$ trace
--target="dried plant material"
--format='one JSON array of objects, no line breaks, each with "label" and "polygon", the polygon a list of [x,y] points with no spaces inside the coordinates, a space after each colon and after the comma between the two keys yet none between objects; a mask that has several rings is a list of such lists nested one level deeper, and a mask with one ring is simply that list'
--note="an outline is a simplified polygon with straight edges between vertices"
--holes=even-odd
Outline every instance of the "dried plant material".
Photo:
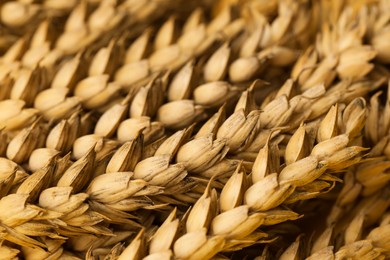
[{"label": "dried plant material", "polygon": [[199,86],[194,89],[194,100],[196,104],[206,107],[218,107],[237,94],[237,89],[233,86],[226,82],[220,81],[214,81],[216,82],[207,83]]},{"label": "dried plant material", "polygon": [[119,84],[112,82],[108,84],[109,75],[103,74],[104,75],[91,76],[79,82],[75,88],[75,97],[79,97],[82,103],[86,108],[90,109],[98,107],[108,103],[111,100],[118,95],[118,93],[121,88]]},{"label": "dried plant material", "polygon": [[211,117],[210,118],[207,122],[205,122],[199,130],[195,137],[197,138],[211,134],[215,136],[219,128],[226,118],[226,109],[225,105],[224,105],[219,108],[218,112]]},{"label": "dried plant material", "polygon": [[76,7],[73,11],[66,24],[65,28],[65,32],[60,35],[56,42],[56,48],[62,51],[67,54],[72,54],[82,50],[85,47],[96,39],[98,35],[97,33],[89,34],[89,31],[85,22],[85,17],[87,14],[87,7],[85,3],[82,3]]},{"label": "dried plant material", "polygon": [[148,60],[140,60],[138,61],[126,64],[121,67],[116,71],[115,76],[115,81],[124,86],[130,86],[148,77],[150,73],[150,68]]},{"label": "dried plant material", "polygon": [[368,46],[359,46],[357,47],[348,49],[343,52],[340,57],[339,63],[336,69],[341,79],[348,78],[358,78],[363,77],[367,74],[372,70],[374,65],[367,62],[373,59],[376,55],[376,51],[372,47]]},{"label": "dried plant material", "polygon": [[196,27],[201,23],[203,18],[204,12],[205,11],[200,8],[195,8],[191,13],[191,14],[186,20],[183,26],[183,32],[186,32],[191,30]]},{"label": "dried plant material", "polygon": [[275,66],[282,67],[288,66],[294,63],[297,58],[297,54],[294,50],[284,47],[279,46],[276,46],[262,50],[259,54],[258,52],[257,57],[260,60],[269,60],[269,63]]},{"label": "dried plant material", "polygon": [[216,32],[223,29],[232,19],[232,8],[229,6],[225,8],[210,22],[209,26],[208,24],[207,32],[210,34],[214,32]]},{"label": "dried plant material", "polygon": [[82,190],[90,180],[93,174],[93,168],[96,154],[93,148],[89,149],[88,153],[83,156],[79,159],[66,170],[58,181],[57,184],[58,187],[72,187],[75,192]]},{"label": "dried plant material", "polygon": [[55,89],[51,88],[43,91],[39,93],[35,99],[34,103],[34,107],[41,111],[44,118],[48,120],[58,120],[66,118],[70,116],[76,110],[80,107],[80,98],[75,96],[71,97],[67,97],[68,89],[61,89],[63,88]]},{"label": "dried plant material", "polygon": [[145,116],[153,117],[156,113],[158,109],[162,104],[164,99],[164,92],[162,82],[159,80],[151,80],[145,87],[141,87],[138,92],[134,96],[130,106],[129,113],[130,117],[134,118],[138,117]]},{"label": "dried plant material", "polygon": [[73,157],[77,160],[88,154],[91,149],[94,149],[96,153],[96,158],[99,162],[100,159],[105,157],[106,155],[111,153],[117,146],[117,142],[111,140],[105,139],[102,137],[95,134],[90,134],[92,135],[85,135],[76,139],[73,144],[73,154],[72,152]]},{"label": "dried plant material", "polygon": [[333,233],[333,228],[331,227],[329,228],[328,228],[319,235],[319,236],[314,242],[311,249],[311,253],[313,254],[327,248],[331,242],[331,238]]},{"label": "dried plant material", "polygon": [[293,68],[291,73],[291,77],[295,80],[298,80],[299,84],[303,85],[304,81],[308,79],[308,78],[315,68],[316,63],[318,59],[318,56],[316,50],[312,47],[308,47],[305,51],[297,60]]},{"label": "dried plant material", "polygon": [[[364,189],[363,193],[368,195],[374,193],[385,186],[388,180],[387,179],[388,174],[386,174],[387,170],[390,166],[389,161],[374,161],[372,162],[368,162],[362,165],[357,169],[356,174],[356,178],[363,186],[369,188],[365,190]],[[372,190],[369,192],[367,191]]]},{"label": "dried plant material", "polygon": [[142,116],[144,117],[132,118],[122,121],[118,128],[117,134],[119,142],[124,142],[136,139],[140,132],[143,134],[145,143],[150,143],[159,138],[164,134],[164,129],[162,123],[158,122],[151,122],[151,118]]},{"label": "dried plant material", "polygon": [[154,43],[154,48],[157,50],[166,47],[170,45],[174,42],[175,32],[175,19],[172,15],[170,18],[166,20],[157,33]]},{"label": "dried plant material", "polygon": [[7,130],[11,131],[15,130],[20,129],[33,122],[37,118],[39,110],[31,108],[24,108],[25,102],[21,100],[14,100],[8,99],[6,100],[0,101],[0,108],[2,112],[0,116],[0,127],[7,131]]},{"label": "dried plant material", "polygon": [[128,109],[128,105],[127,102],[123,102],[120,104],[116,104],[114,105],[106,111],[104,113],[99,119],[95,125],[94,134],[109,138],[110,137],[115,134],[116,131],[120,124],[124,119],[126,115]]},{"label": "dried plant material", "polygon": [[39,94],[35,100],[34,106],[41,111],[44,111],[49,109],[56,105],[59,101],[64,101],[69,90],[65,89],[49,89],[45,91],[44,91]]},{"label": "dried plant material", "polygon": [[[101,216],[90,210],[88,204],[84,203],[88,196],[86,193],[82,193],[72,194],[73,187],[53,187],[42,191],[39,200],[39,205],[44,208],[56,213],[60,224],[64,230],[60,232],[70,233],[74,232],[79,233],[84,233],[83,230],[95,233],[102,233],[109,234],[109,232],[101,230],[95,230],[92,228],[103,220]],[[67,231],[66,225],[70,229]]]},{"label": "dried plant material", "polygon": [[248,186],[247,179],[245,172],[241,171],[241,165],[239,165],[233,175],[229,179],[222,190],[220,196],[219,202],[220,206],[220,210],[223,212],[235,208],[242,204],[243,200],[243,192],[246,188]]},{"label": "dried plant material", "polygon": [[129,172],[114,172],[112,173],[105,173],[94,178],[90,183],[87,189],[87,192],[92,200],[98,203],[102,203],[102,210],[107,207],[105,210],[108,218],[115,220],[116,215],[129,216],[120,212],[121,211],[133,211],[150,205],[150,202],[144,200],[144,196],[148,196],[160,194],[163,191],[161,187],[149,185],[146,181],[138,179],[136,180],[132,180],[133,173]]},{"label": "dried plant material", "polygon": [[348,145],[349,139],[348,135],[344,134],[343,134],[332,138],[319,143],[315,146],[313,148],[311,152],[311,155],[321,160],[327,157],[344,148]]},{"label": "dried plant material", "polygon": [[261,63],[258,59],[257,57],[249,57],[245,58],[240,58],[232,62],[229,69],[229,77],[231,81],[236,82],[243,82],[251,80],[255,77],[261,67]]},{"label": "dried plant material", "polygon": [[286,97],[284,95],[277,98],[264,107],[263,111],[260,115],[260,125],[264,128],[270,128],[278,126],[280,119],[280,117],[276,118],[272,115],[276,114],[281,115],[288,111],[289,107],[288,101]]},{"label": "dried plant material", "polygon": [[16,192],[16,194],[27,194],[29,197],[29,201],[33,202],[37,200],[38,198],[40,193],[51,184],[51,178],[53,174],[54,168],[54,160],[53,160],[47,164],[42,168],[39,169],[32,174],[21,183]]},{"label": "dried plant material", "polygon": [[151,55],[148,60],[150,65],[151,70],[160,70],[167,67],[177,59],[178,59],[181,53],[180,47],[178,45],[174,44],[161,49],[157,50],[153,53]]},{"label": "dried plant material", "polygon": [[185,52],[193,51],[194,49],[199,48],[199,47],[202,43],[202,41],[205,41],[206,35],[206,29],[205,24],[199,24],[199,25],[191,30],[185,32],[181,35],[177,41],[177,46]]},{"label": "dried plant material", "polygon": [[188,142],[181,147],[178,152],[176,157],[176,161],[185,163],[186,168],[191,172],[201,172],[209,168],[215,164],[223,159],[228,151],[228,147],[226,145],[226,141],[218,139],[213,141],[212,133],[208,135],[203,137],[196,138]]},{"label": "dried plant material", "polygon": [[194,65],[194,61],[191,61],[187,63],[176,73],[169,86],[168,91],[168,100],[171,101],[186,99],[190,98],[192,91],[194,82],[196,78],[196,73]]},{"label": "dried plant material", "polygon": [[246,38],[242,44],[242,48],[240,50],[240,57],[243,58],[253,56],[257,52],[260,40],[262,36],[264,28],[263,26],[259,27],[260,28],[257,28]]},{"label": "dried plant material", "polygon": [[385,63],[388,63],[389,61],[389,57],[387,51],[388,44],[385,40],[389,33],[385,30],[382,30],[382,31],[376,34],[372,39],[372,44],[375,50],[378,51],[378,55],[377,58],[381,61]]},{"label": "dried plant material", "polygon": [[136,164],[140,161],[142,153],[143,143],[143,138],[140,134],[138,137],[130,141],[126,142],[120,147],[116,151],[113,155],[108,164],[105,172],[116,172],[133,171]]},{"label": "dried plant material", "polygon": [[186,223],[186,228],[187,232],[200,232],[204,230],[204,229],[208,229],[210,225],[212,220],[215,216],[217,212],[217,195],[215,190],[210,190],[210,187],[207,187],[204,193],[198,200],[194,205],[189,214]]},{"label": "dried plant material", "polygon": [[[290,184],[286,184],[279,186],[276,173],[274,173],[267,176],[248,188],[249,189],[245,192],[244,203],[246,204],[256,211],[263,211],[274,208],[278,206],[293,192],[294,188]],[[258,195],[261,194],[261,196]]]},{"label": "dried plant material", "polygon": [[279,259],[283,260],[292,259],[299,259],[299,251],[301,244],[300,246],[300,242],[297,238],[297,241],[293,242],[282,254]]},{"label": "dried plant material", "polygon": [[235,159],[229,159],[223,158],[220,162],[209,168],[199,173],[199,175],[208,178],[214,178],[212,177],[224,179],[227,176],[231,176],[234,172],[238,165],[239,165],[240,161]]},{"label": "dried plant material", "polygon": [[333,251],[333,246],[329,246],[316,252],[312,254],[307,258],[305,259],[310,260],[312,260],[320,258],[321,259],[327,260],[331,260],[335,259],[335,257]]},{"label": "dried plant material", "polygon": [[46,251],[40,248],[36,248],[22,247],[22,251],[25,258],[30,259],[28,258],[39,257],[59,257],[63,256],[63,254],[64,250],[62,246],[64,242],[63,240],[46,238],[44,241],[45,245],[47,246],[48,250]]},{"label": "dried plant material", "polygon": [[302,159],[307,156],[308,156],[310,150],[310,146],[309,137],[307,136],[305,126],[302,126],[298,128],[290,139],[286,147],[285,154],[285,161],[287,165],[288,165],[297,161],[298,160]]},{"label": "dried plant material", "polygon": [[145,257],[144,259],[148,260],[159,259],[171,259],[173,256],[173,254],[171,250],[166,250],[168,251],[165,251],[157,253],[151,254]]},{"label": "dried plant material", "polygon": [[101,31],[108,30],[112,28],[118,23],[122,20],[123,14],[124,13],[115,13],[116,5],[115,1],[101,1],[98,8],[89,16],[88,22],[88,26],[91,30],[92,31]]},{"label": "dried plant material", "polygon": [[253,165],[252,168],[252,173],[251,177],[253,182],[254,183],[258,182],[271,172],[270,165],[270,163],[271,157],[268,140],[262,149],[261,148],[257,155]]},{"label": "dried plant material", "polygon": [[21,163],[27,160],[31,154],[34,149],[35,149],[39,142],[39,133],[40,131],[38,122],[36,122],[29,127],[22,130],[12,139],[8,145],[6,153],[7,157],[17,163]]},{"label": "dried plant material", "polygon": [[89,67],[88,75],[91,76],[103,75],[104,74],[112,75],[116,68],[119,62],[120,51],[120,47],[116,40],[111,40],[108,46],[100,49],[93,58]]},{"label": "dried plant material", "polygon": [[238,239],[246,237],[250,234],[262,224],[263,220],[263,215],[259,213],[249,216],[249,208],[246,204],[242,206],[239,206],[224,212],[216,216],[213,220],[211,227],[211,233],[214,235],[223,235],[227,238],[234,239]]},{"label": "dried plant material", "polygon": [[79,29],[84,26],[85,26],[85,20],[87,15],[86,10],[87,12],[87,4],[86,2],[82,2],[75,6],[75,7],[70,13],[70,15],[67,20],[65,24],[65,31],[70,31]]},{"label": "dried plant material", "polygon": [[26,38],[22,37],[14,42],[8,49],[1,58],[2,63],[3,63],[7,62],[10,66],[12,64],[16,65],[16,64],[12,62],[19,60],[28,47],[28,42]]},{"label": "dried plant material", "polygon": [[55,74],[51,84],[51,88],[67,88],[71,90],[73,90],[77,82],[82,74],[82,61],[80,55],[76,55],[75,57],[65,62]]},{"label": "dried plant material", "polygon": [[318,142],[321,142],[327,140],[336,136],[337,135],[338,127],[338,116],[339,112],[338,110],[338,106],[336,103],[336,105],[331,107],[331,108],[324,118],[321,122],[317,133],[317,138]]},{"label": "dried plant material", "polygon": [[168,155],[157,155],[138,162],[134,170],[134,179],[142,179],[153,185],[167,187],[174,186],[179,182],[186,177],[187,173],[185,169],[184,164],[181,163],[172,165],[169,164],[170,156]]},{"label": "dried plant material", "polygon": [[387,236],[389,232],[389,225],[382,225],[372,230],[371,231],[366,238],[372,241],[374,246],[378,248],[382,248],[388,250],[388,236]]},{"label": "dried plant material", "polygon": [[351,244],[361,239],[364,220],[364,215],[357,215],[352,221],[347,228],[344,237],[345,235],[345,243],[347,244]]},{"label": "dried plant material", "polygon": [[47,136],[46,141],[46,147],[49,148],[66,153],[72,148],[74,140],[78,137],[79,133],[80,121],[80,117],[78,113],[74,113],[70,118],[66,120],[62,120],[56,125],[51,129]]},{"label": "dried plant material", "polygon": [[373,249],[372,243],[368,240],[361,240],[354,243],[346,245],[339,249],[335,255],[335,259],[339,259],[345,257],[353,257],[351,256],[361,257]]},{"label": "dried plant material", "polygon": [[259,123],[260,111],[256,110],[252,111],[246,116],[243,110],[239,110],[226,119],[219,128],[216,137],[221,140],[225,139],[227,140],[226,144],[229,148],[229,151],[234,153],[238,150],[243,149],[252,141],[256,134],[259,127]]},{"label": "dried plant material", "polygon": [[10,93],[10,98],[15,99],[24,100],[28,106],[30,106],[38,93],[41,89],[41,84],[45,84],[42,81],[42,71],[39,69],[30,70],[30,69],[19,70],[19,75],[17,79],[14,84]]},{"label": "dried plant material", "polygon": [[197,259],[210,259],[216,254],[223,248],[225,242],[224,238],[220,236],[216,236],[208,239],[206,235],[206,230],[198,231],[188,233],[181,237],[175,242],[174,246],[174,250],[175,256],[180,258]]},{"label": "dried plant material", "polygon": [[206,82],[211,82],[216,81],[223,80],[226,74],[231,51],[227,44],[224,44],[210,57],[206,64],[205,63],[203,74],[204,72],[204,78]]},{"label": "dried plant material", "polygon": [[31,171],[35,171],[44,167],[44,166],[55,158],[56,158],[60,151],[54,149],[46,148],[38,148],[40,149],[35,149],[31,154],[29,160],[29,168]]},{"label": "dried plant material", "polygon": [[[173,101],[165,104],[160,107],[157,113],[157,119],[167,127],[167,128],[178,129],[186,127],[190,125],[198,119],[202,117],[203,113],[203,107],[199,105],[195,105],[195,102],[192,100],[179,100],[177,101]],[[182,111],[179,115],[177,111]]]},{"label": "dried plant material", "polygon": [[44,79],[43,82],[45,86],[50,84],[49,80],[50,81],[54,75],[56,71],[56,65],[60,62],[63,57],[64,53],[60,50],[55,49],[51,49],[48,54],[44,56],[41,60],[39,60],[37,65],[42,69],[43,73],[42,78]]},{"label": "dried plant material", "polygon": [[8,74],[3,77],[2,80],[0,92],[0,100],[4,100],[10,98],[10,94],[12,89],[12,87],[14,83],[14,79]]},{"label": "dried plant material", "polygon": [[24,53],[22,60],[22,64],[28,68],[33,68],[37,65],[39,61],[43,59],[43,57],[44,57],[49,54],[50,50],[50,44],[49,42],[45,42],[44,44],[34,47],[31,48]]},{"label": "dried plant material", "polygon": [[243,109],[246,114],[248,114],[250,111],[257,110],[257,105],[254,96],[254,89],[257,84],[259,81],[255,80],[248,89],[241,93],[241,95],[235,107],[235,112],[241,109]]},{"label": "dried plant material", "polygon": [[[9,3],[6,3],[1,9],[1,17],[2,22],[3,22],[9,26],[15,27],[22,26],[26,25],[29,22],[38,14],[39,10],[39,6],[34,4],[28,4],[20,2],[13,1]],[[15,14],[13,15],[9,15],[13,13]]]},{"label": "dried plant material", "polygon": [[[19,183],[25,179],[28,175],[23,168],[14,162],[8,159],[0,157],[0,180],[5,184],[10,181],[11,183],[10,182],[11,185]],[[6,191],[5,193],[9,192],[4,188],[5,189],[1,191]]]},{"label": "dried plant material", "polygon": [[[1,3],[0,63],[0,157],[0,228],[0,258],[13,259],[224,259],[229,258],[286,259],[385,259],[390,253],[388,237],[389,229],[390,109],[388,83],[388,36],[390,4],[386,0],[370,1],[263,1],[245,0],[196,1],[82,0],[35,1],[21,0]],[[318,225],[307,223],[315,219]]]},{"label": "dried plant material", "polygon": [[169,137],[169,138],[165,139],[157,149],[154,155],[169,155],[171,160],[173,159],[181,145],[183,145],[189,138],[192,133],[193,129],[193,127],[191,126],[183,130],[178,131]]},{"label": "dried plant material", "polygon": [[309,88],[314,86],[317,84],[324,83],[325,86],[329,86],[332,81],[333,81],[336,74],[337,73],[333,70],[338,63],[338,59],[335,57],[330,56],[323,60],[302,85],[301,88],[303,91],[309,89]]},{"label": "dried plant material", "polygon": [[166,219],[153,236],[150,242],[150,247],[149,251],[151,254],[166,251],[170,249],[177,235],[179,226],[179,221],[176,217],[176,212],[177,212],[176,208],[175,208]]},{"label": "dried plant material", "polygon": [[0,248],[0,255],[1,255],[3,259],[7,259],[14,260],[18,259],[18,255],[20,251],[18,250],[17,249],[2,245]]},{"label": "dried plant material", "polygon": [[311,182],[319,177],[323,174],[326,169],[326,164],[320,163],[314,156],[310,156],[291,164],[282,170],[280,174],[280,179],[281,183],[289,183],[293,184],[297,186],[302,186]]},{"label": "dried plant material", "polygon": [[145,253],[144,243],[145,245],[144,229],[142,229],[130,244],[121,254],[118,259],[119,260],[132,259],[139,259],[143,258],[146,252]]},{"label": "dried plant material", "polygon": [[148,52],[148,47],[150,35],[150,30],[147,30],[142,34],[135,40],[132,43],[126,51],[125,56],[125,64],[128,64],[136,62],[142,60],[146,54],[147,50]]}]

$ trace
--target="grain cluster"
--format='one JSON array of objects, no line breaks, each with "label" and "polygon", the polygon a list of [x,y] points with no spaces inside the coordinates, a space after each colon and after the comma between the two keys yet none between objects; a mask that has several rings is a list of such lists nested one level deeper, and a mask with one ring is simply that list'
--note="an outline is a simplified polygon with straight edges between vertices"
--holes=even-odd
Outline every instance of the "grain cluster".
[{"label": "grain cluster", "polygon": [[204,259],[309,260],[390,259],[390,1],[384,0],[108,0],[0,0],[0,260],[55,260],[137,260]]}]

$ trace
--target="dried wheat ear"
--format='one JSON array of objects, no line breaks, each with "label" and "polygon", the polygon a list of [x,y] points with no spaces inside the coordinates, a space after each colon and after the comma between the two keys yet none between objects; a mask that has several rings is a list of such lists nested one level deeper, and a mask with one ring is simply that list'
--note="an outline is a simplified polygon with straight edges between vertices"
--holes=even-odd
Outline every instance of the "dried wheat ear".
[{"label": "dried wheat ear", "polygon": [[386,0],[269,0],[199,0],[8,0],[0,2],[0,259],[55,260],[133,260],[207,259],[308,260],[390,259],[390,2]]}]

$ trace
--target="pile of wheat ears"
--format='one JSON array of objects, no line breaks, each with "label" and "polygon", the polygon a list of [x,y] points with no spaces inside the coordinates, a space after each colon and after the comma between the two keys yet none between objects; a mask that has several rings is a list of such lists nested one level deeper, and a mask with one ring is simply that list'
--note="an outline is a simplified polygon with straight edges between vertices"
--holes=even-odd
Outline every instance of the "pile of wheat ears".
[{"label": "pile of wheat ears", "polygon": [[0,259],[55,260],[115,260],[223,259],[292,260],[390,259],[390,0],[18,0],[2,0],[0,4]]}]

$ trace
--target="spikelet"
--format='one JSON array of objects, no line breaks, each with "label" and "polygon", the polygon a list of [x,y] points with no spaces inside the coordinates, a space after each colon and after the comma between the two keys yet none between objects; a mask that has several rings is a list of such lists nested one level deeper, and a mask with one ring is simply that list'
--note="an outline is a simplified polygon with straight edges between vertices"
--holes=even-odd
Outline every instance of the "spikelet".
[{"label": "spikelet", "polygon": [[186,63],[176,74],[172,80],[168,88],[168,97],[169,101],[181,100],[182,99],[187,99],[191,96],[193,88],[194,88],[194,83],[196,80],[196,69],[193,61],[189,61],[191,62]]},{"label": "spikelet", "polygon": [[[25,25],[33,20],[37,15],[39,11],[39,6],[34,4],[27,4],[15,1],[6,4],[2,6],[1,11],[2,22],[10,26],[15,27],[25,26]],[[14,16],[9,14],[11,14],[11,13],[15,13],[18,14]]]},{"label": "spikelet", "polygon": [[66,97],[69,89],[62,89],[60,88],[56,89],[52,88],[43,91],[38,94],[34,102],[34,107],[40,111],[46,120],[55,120],[55,121],[68,118],[76,110],[80,107],[81,99],[75,96],[71,97]]},{"label": "spikelet", "polygon": [[185,164],[186,168],[190,171],[195,172],[201,172],[209,168],[215,164],[223,159],[229,149],[226,145],[226,141],[222,139],[213,140],[211,133],[209,135],[202,137],[197,138],[183,145],[178,151],[176,160]]},{"label": "spikelet", "polygon": [[46,147],[65,153],[69,151],[72,148],[74,140],[78,137],[81,122],[80,121],[80,117],[78,113],[73,113],[69,119],[62,120],[56,125],[51,129],[47,136],[46,141]]},{"label": "spikelet", "polygon": [[244,110],[238,110],[225,120],[219,128],[215,138],[222,139],[226,139],[227,140],[226,144],[229,148],[229,152],[233,153],[239,150],[244,150],[251,142],[255,136],[260,125],[259,119],[260,115],[260,111],[254,110],[247,115],[246,116]]},{"label": "spikelet", "polygon": [[83,105],[88,109],[96,108],[102,106],[106,104],[114,98],[115,98],[121,88],[120,85],[113,82],[108,84],[109,75],[105,74],[98,74],[100,75],[91,76],[81,81],[76,85],[75,90],[75,97],[79,97]]},{"label": "spikelet", "polygon": [[143,136],[139,134],[139,136],[125,143],[117,149],[108,163],[106,170],[106,172],[116,172],[133,171],[135,166],[140,160],[142,155],[143,143]]},{"label": "spikelet", "polygon": [[132,118],[144,116],[154,117],[158,109],[162,104],[164,99],[163,94],[164,93],[163,84],[160,80],[151,80],[145,87],[141,87],[134,97],[130,106],[129,112],[129,116]]},{"label": "spikelet", "polygon": [[22,129],[10,142],[7,147],[6,156],[10,159],[17,163],[21,163],[27,160],[30,155],[35,148],[39,145],[39,139],[43,137],[39,135],[40,129],[38,121],[37,121],[30,126],[30,127]]},{"label": "spikelet", "polygon": [[75,86],[77,81],[80,79],[80,75],[82,75],[82,61],[80,55],[77,55],[63,64],[62,65],[55,74],[52,81],[51,86],[51,88],[67,88],[71,90],[73,90]]},{"label": "spikelet", "polygon": [[129,141],[135,139],[139,134],[139,132],[142,132],[144,136],[144,143],[150,143],[161,137],[164,133],[164,128],[162,123],[158,122],[151,122],[151,119],[149,117],[143,116],[144,117],[132,118],[122,121],[118,128],[117,133],[118,140],[121,142]]},{"label": "spikelet", "polygon": [[206,107],[220,106],[221,105],[237,94],[237,89],[225,82],[219,81],[214,81],[216,82],[207,83],[197,87],[194,90],[194,100],[196,104]]},{"label": "spikelet", "polygon": [[96,160],[99,160],[98,161],[106,156],[106,155],[111,153],[117,146],[117,142],[109,140],[94,134],[90,135],[85,135],[76,139],[73,144],[73,150],[72,154],[75,159],[77,160],[89,153],[89,150],[94,149],[94,150],[96,154]]},{"label": "spikelet", "polygon": [[[162,123],[168,128],[178,129],[186,127],[190,125],[194,122],[202,118],[203,114],[203,107],[195,104],[194,100],[179,100],[177,101],[173,101],[165,104],[160,107],[157,113],[158,122],[159,121]],[[181,111],[181,114],[178,114],[177,111]]]},{"label": "spikelet", "polygon": [[15,130],[19,130],[31,123],[37,118],[39,110],[32,108],[25,108],[25,102],[22,100],[14,100],[8,99],[10,100],[4,100],[0,102],[0,107],[3,112],[2,113],[0,119],[0,126],[5,130],[13,131]]}]

